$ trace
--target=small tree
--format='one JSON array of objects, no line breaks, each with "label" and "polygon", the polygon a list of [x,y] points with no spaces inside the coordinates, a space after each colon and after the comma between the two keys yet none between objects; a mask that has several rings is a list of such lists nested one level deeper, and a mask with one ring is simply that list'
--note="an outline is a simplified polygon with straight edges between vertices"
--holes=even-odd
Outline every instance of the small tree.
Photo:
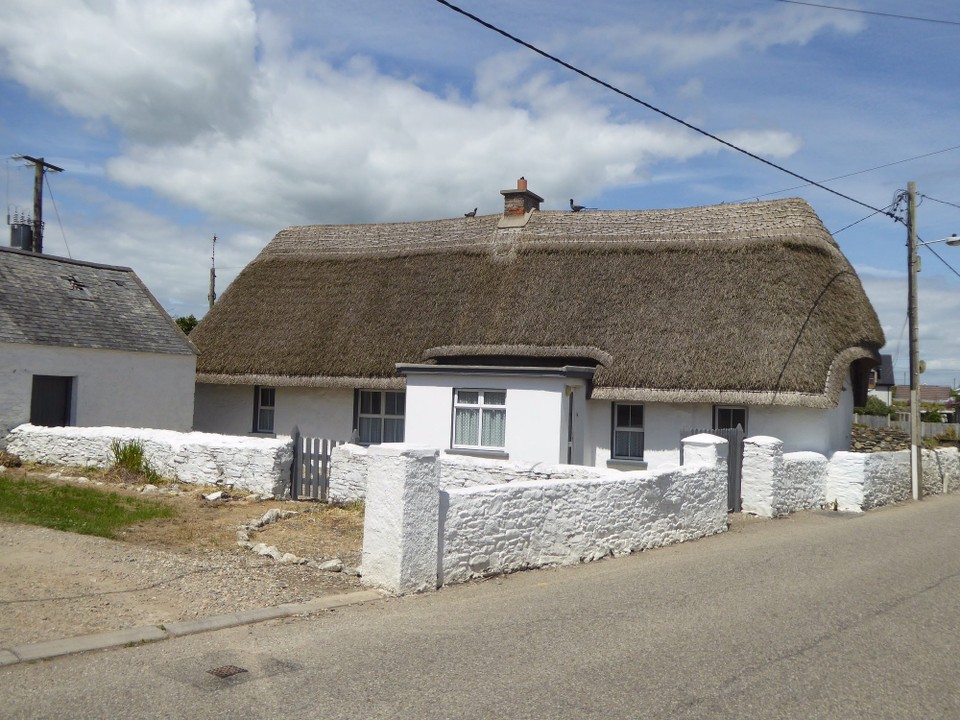
[{"label": "small tree", "polygon": [[921,415],[921,421],[929,423],[942,423],[942,418],[938,410],[928,410]]},{"label": "small tree", "polygon": [[176,318],[175,321],[182,331],[187,335],[196,327],[199,322],[193,314],[188,315],[190,316],[181,316]]}]

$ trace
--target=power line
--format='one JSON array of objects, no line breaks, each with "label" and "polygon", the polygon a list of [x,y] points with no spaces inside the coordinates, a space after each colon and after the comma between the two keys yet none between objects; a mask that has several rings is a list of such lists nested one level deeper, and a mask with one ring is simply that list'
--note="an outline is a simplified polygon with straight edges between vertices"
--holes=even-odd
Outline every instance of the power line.
[{"label": "power line", "polygon": [[49,179],[45,174],[44,178],[56,214],[63,239],[67,252],[68,257],[72,259],[72,255],[68,244],[62,222],[49,180]]},{"label": "power line", "polygon": [[[883,211],[878,210],[846,226],[835,231],[831,231],[831,235],[835,236],[840,233],[878,214]],[[885,211],[895,206],[897,204],[896,201],[882,210]]]},{"label": "power line", "polygon": [[922,245],[919,236],[918,239],[918,244],[931,252],[936,257],[950,270],[960,279],[960,273],[953,267],[935,250],[929,245]]},{"label": "power line", "polygon": [[[960,149],[960,145],[954,146],[908,158],[890,162],[869,168],[825,179],[819,182],[825,183],[847,178],[885,168],[944,153],[955,150]],[[803,184],[758,195],[752,195],[746,198],[731,202],[744,202],[750,199],[771,196],[804,188],[809,186],[809,184]]]},{"label": "power line", "polygon": [[939,203],[950,206],[960,209],[960,204],[953,203],[948,201],[939,200],[931,197],[927,195],[922,195],[921,193],[920,197]]},{"label": "power line", "polygon": [[853,8],[841,7],[801,1],[802,0],[776,0],[784,3],[793,4],[840,11],[899,19],[928,22],[933,23],[960,26],[960,22],[933,18],[928,18],[895,14],[876,11],[871,11]]},{"label": "power line", "polygon": [[555,63],[605,88],[694,131],[740,153],[818,188],[873,211],[886,214],[886,212],[838,191],[832,189],[751,152],[681,119],[609,83],[598,78],[575,66],[517,37],[445,0],[435,0],[440,4],[452,10]]}]

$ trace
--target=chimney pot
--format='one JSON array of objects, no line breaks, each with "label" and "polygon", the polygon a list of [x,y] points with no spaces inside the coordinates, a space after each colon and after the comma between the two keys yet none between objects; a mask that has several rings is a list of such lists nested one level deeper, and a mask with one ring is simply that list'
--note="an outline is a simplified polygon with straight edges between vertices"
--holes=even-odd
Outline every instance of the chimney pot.
[{"label": "chimney pot", "polygon": [[520,177],[517,182],[517,189],[502,190],[501,193],[504,197],[504,217],[515,216],[522,217],[533,210],[539,210],[542,202],[543,198],[527,189],[527,182],[524,177]]}]

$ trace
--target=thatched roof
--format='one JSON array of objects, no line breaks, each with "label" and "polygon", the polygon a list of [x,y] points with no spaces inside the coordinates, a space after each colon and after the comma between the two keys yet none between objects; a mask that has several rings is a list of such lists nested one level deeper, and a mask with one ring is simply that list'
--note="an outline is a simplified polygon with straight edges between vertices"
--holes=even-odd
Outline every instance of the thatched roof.
[{"label": "thatched roof", "polygon": [[451,362],[451,358],[541,357],[545,365],[559,360],[597,365],[593,396],[645,400],[716,402],[762,402],[823,407],[835,404],[849,363],[861,358],[875,359],[885,337],[855,273],[809,205],[801,199],[785,200],[659,211],[532,212],[522,228],[498,229],[501,215],[397,224],[292,227],[280,232],[232,284],[190,337],[201,349],[198,381],[288,385],[389,387],[402,385],[395,363]]},{"label": "thatched roof", "polygon": [[98,264],[0,247],[0,342],[183,355],[195,355],[197,350],[130,268]]}]

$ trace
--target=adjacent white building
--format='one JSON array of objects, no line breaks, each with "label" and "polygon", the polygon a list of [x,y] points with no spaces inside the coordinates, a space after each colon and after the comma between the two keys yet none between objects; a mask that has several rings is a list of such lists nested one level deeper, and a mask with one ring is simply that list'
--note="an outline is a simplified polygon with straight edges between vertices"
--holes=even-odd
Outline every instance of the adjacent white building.
[{"label": "adjacent white building", "polygon": [[0,248],[0,442],[10,429],[24,423],[53,426],[111,426],[144,427],[189,431],[192,423],[197,351],[131,269],[77,261],[8,248]]},{"label": "adjacent white building", "polygon": [[649,211],[540,211],[541,200],[523,181],[505,191],[503,214],[395,224],[293,227],[282,231],[238,277],[191,336],[200,348],[195,424],[198,430],[244,434],[288,433],[295,424],[305,433],[365,443],[404,441],[482,457],[635,469],[678,461],[684,431],[742,426],[747,434],[783,437],[786,451],[811,450],[827,454],[849,447],[851,409],[865,400],[868,374],[885,339],[855,272],[808,203],[799,199]]}]

